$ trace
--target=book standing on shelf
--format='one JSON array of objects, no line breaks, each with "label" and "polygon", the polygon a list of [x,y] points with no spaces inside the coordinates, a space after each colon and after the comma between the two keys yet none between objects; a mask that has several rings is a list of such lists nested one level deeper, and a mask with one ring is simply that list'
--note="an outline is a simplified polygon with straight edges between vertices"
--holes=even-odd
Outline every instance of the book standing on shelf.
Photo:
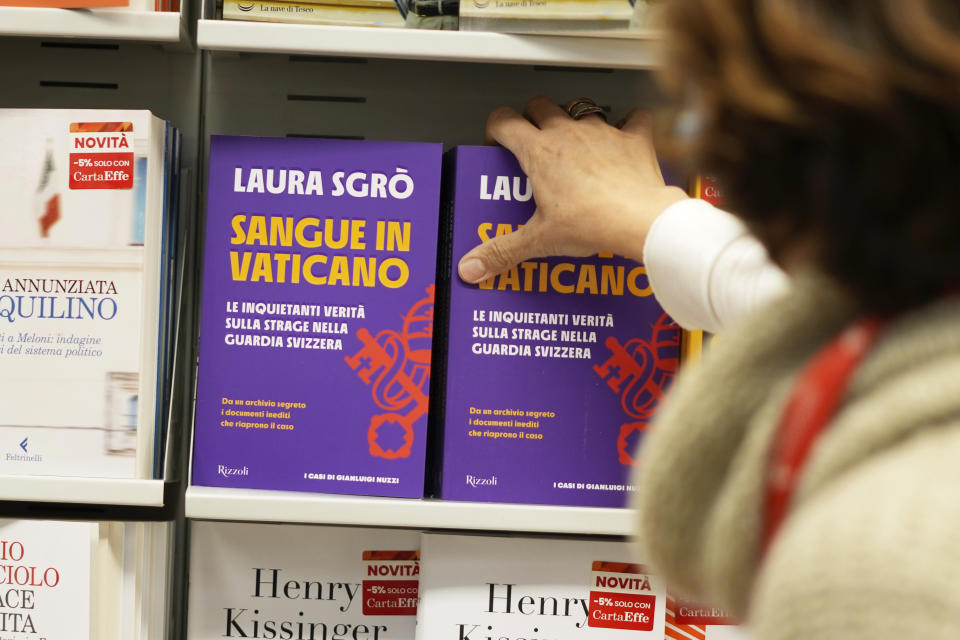
[{"label": "book standing on shelf", "polygon": [[[437,335],[445,336],[445,355],[441,356],[443,401],[432,442],[440,498],[458,500],[620,507],[627,501],[633,453],[678,367],[680,330],[654,300],[643,265],[611,255],[583,259],[559,258],[530,260],[477,286],[464,284],[455,274],[455,260],[447,260],[441,270],[450,299],[442,301],[449,324]],[[530,185],[512,154],[503,149],[491,147],[458,147],[448,162],[445,200],[448,247],[457,258],[482,241],[510,232],[526,222],[535,209]]]},{"label": "book standing on shelf", "polygon": [[191,533],[188,640],[211,640],[225,638],[278,638],[374,640],[414,640],[419,574],[419,533],[411,531],[318,526],[193,522]]},{"label": "book standing on shelf", "polygon": [[416,640],[445,640],[453,638],[584,638],[594,640],[664,640],[666,593],[665,583],[632,558],[633,549],[628,543],[471,535],[423,534],[421,542],[422,566]]},{"label": "book standing on shelf", "polygon": [[0,621],[4,640],[144,640],[166,637],[170,523],[68,522],[33,520],[0,520]]},{"label": "book standing on shelf", "polygon": [[720,183],[715,177],[707,175],[699,175],[694,179],[693,196],[695,197],[704,200],[714,206],[722,208],[725,204],[722,189]]},{"label": "book standing on shelf", "polygon": [[171,313],[174,307],[179,138],[172,126],[144,111],[58,110],[10,110],[0,110],[0,136],[5,142],[0,158],[4,232],[0,238],[0,427],[0,474],[146,478],[158,477],[162,469],[169,391]]},{"label": "book standing on shelf", "polygon": [[192,482],[197,485],[412,497],[422,497],[432,338],[441,151],[439,144],[227,137],[214,137],[211,142]]},{"label": "book standing on shelf", "polygon": [[15,640],[43,637],[53,640],[88,640],[91,636],[91,602],[90,591],[92,576],[91,557],[97,534],[97,525],[89,523],[0,520],[0,583],[4,588],[0,597],[0,626],[6,639]]},{"label": "book standing on shelf", "polygon": [[[693,331],[684,331],[682,362],[685,364],[699,361],[705,350],[718,339],[716,335],[698,330]],[[715,177],[708,175],[697,175],[692,182],[691,195],[695,198],[701,199],[718,208],[723,208],[725,204],[721,185]]]}]

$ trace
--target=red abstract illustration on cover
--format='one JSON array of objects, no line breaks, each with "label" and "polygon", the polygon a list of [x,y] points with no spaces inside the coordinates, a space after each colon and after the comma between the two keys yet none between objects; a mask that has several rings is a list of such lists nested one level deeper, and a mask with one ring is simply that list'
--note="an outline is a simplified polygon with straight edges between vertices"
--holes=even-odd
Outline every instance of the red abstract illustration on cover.
[{"label": "red abstract illustration on cover", "polygon": [[[427,296],[419,300],[402,316],[403,324],[400,332],[386,329],[374,336],[365,328],[360,328],[355,336],[364,344],[354,356],[345,358],[346,362],[371,389],[372,396],[377,405],[387,412],[372,416],[368,433],[371,456],[387,459],[405,458],[410,456],[415,436],[414,424],[428,412],[431,347],[433,334],[434,286],[430,285],[426,290]],[[403,443],[396,447],[395,440]]]},{"label": "red abstract illustration on cover", "polygon": [[679,364],[677,349],[680,343],[681,329],[667,314],[663,314],[653,326],[650,340],[635,338],[622,344],[612,335],[604,343],[611,353],[605,364],[592,366],[594,370],[621,399],[621,405],[625,414],[637,420],[621,425],[617,441],[618,457],[620,465],[634,465],[636,461],[632,455],[631,435],[644,431],[676,374]]}]

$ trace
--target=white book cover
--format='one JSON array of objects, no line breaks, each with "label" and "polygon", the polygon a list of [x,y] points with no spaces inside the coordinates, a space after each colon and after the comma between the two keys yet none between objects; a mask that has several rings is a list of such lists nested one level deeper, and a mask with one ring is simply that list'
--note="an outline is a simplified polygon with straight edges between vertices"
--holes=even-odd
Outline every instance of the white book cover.
[{"label": "white book cover", "polygon": [[91,558],[98,532],[98,523],[19,520],[0,520],[0,637],[4,640],[89,640],[91,621]]},{"label": "white book cover", "polygon": [[112,477],[151,477],[158,344],[160,244],[163,202],[164,123],[145,111],[57,110],[0,109],[0,189],[2,233],[0,237],[0,474]]},{"label": "white book cover", "polygon": [[191,522],[188,615],[188,639],[258,638],[288,640],[414,640],[420,567],[418,549],[420,533],[402,530],[315,526],[203,522]]},{"label": "white book cover", "polygon": [[665,633],[666,591],[665,583],[632,557],[630,545],[622,542],[482,536],[423,534],[421,545],[422,568],[416,640],[663,640]]}]

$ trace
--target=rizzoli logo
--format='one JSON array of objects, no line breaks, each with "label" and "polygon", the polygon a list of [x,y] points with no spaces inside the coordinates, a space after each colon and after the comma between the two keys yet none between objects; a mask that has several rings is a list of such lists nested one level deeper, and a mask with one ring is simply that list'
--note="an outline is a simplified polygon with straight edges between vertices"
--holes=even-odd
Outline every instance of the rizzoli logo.
[{"label": "rizzoli logo", "polygon": [[249,470],[247,466],[245,466],[238,468],[229,467],[224,465],[218,465],[217,470],[218,474],[226,478],[233,476],[249,476]]},{"label": "rizzoli logo", "polygon": [[469,474],[465,476],[466,484],[472,487],[485,486],[497,486],[498,480],[495,475],[488,478],[478,477]]}]

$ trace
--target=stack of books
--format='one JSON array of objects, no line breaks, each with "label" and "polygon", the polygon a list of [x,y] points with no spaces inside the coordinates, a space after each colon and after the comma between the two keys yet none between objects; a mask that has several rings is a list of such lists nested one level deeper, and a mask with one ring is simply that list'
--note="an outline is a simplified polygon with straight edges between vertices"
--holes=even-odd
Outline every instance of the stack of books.
[{"label": "stack of books", "polygon": [[227,20],[235,20],[350,26],[389,27],[404,27],[404,20],[394,0],[324,0],[315,2],[311,0],[292,1],[272,0],[223,0],[222,17]]},{"label": "stack of books", "polygon": [[0,253],[0,475],[41,475],[152,479],[163,477],[172,373],[173,316],[178,305],[177,268],[180,135],[174,127],[146,111],[4,109],[0,111],[0,194],[4,202]]},{"label": "stack of books", "polygon": [[0,520],[0,564],[4,587],[0,612],[0,625],[6,633],[3,637],[15,639],[38,638],[82,640],[149,640],[167,637],[172,523],[102,522],[71,522],[32,520]]},{"label": "stack of books", "polygon": [[[460,0],[460,31],[489,31],[510,33],[596,35],[630,34],[635,11],[634,3],[629,0]],[[646,4],[644,0],[637,0],[638,11],[642,11]]]}]

